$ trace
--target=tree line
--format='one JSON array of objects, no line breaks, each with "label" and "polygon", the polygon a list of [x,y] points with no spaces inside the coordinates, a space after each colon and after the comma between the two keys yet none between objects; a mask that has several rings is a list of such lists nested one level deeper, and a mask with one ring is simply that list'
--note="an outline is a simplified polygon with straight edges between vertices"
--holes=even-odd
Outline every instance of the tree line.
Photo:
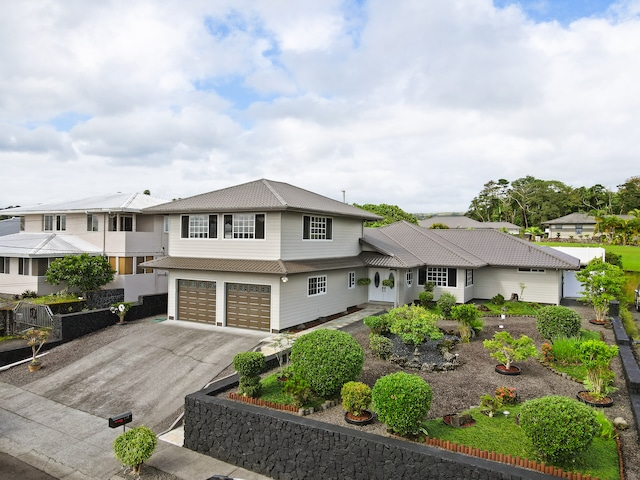
[{"label": "tree line", "polygon": [[481,191],[471,202],[466,216],[479,221],[508,222],[527,228],[540,226],[543,222],[577,212],[582,212],[602,219],[630,214],[640,208],[640,176],[630,177],[613,191],[599,184],[589,187],[574,188],[556,180],[541,180],[529,175],[510,182],[506,179],[492,180],[486,183]]}]

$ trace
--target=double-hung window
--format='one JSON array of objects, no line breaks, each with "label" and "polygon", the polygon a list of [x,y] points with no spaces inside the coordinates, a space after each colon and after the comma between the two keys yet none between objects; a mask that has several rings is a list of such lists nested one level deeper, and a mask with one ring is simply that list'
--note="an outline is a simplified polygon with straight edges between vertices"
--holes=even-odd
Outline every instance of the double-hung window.
[{"label": "double-hung window", "polygon": [[18,261],[18,267],[19,269],[18,274],[21,275],[30,275],[30,259],[28,258],[19,258]]},{"label": "double-hung window", "polygon": [[319,216],[311,216],[305,215],[303,218],[303,240],[332,240],[332,218]]},{"label": "double-hung window", "polygon": [[322,295],[327,293],[327,275],[319,275],[321,276],[308,277],[308,296],[313,296]]},{"label": "double-hung window", "polygon": [[0,274],[9,274],[10,272],[10,257],[0,257]]},{"label": "double-hung window", "polygon": [[98,220],[98,216],[94,214],[87,214],[87,231],[98,231],[99,227]]},{"label": "double-hung window", "polygon": [[224,239],[265,239],[265,214],[228,214],[224,216]]},{"label": "double-hung window", "polygon": [[217,229],[218,231],[217,224],[218,219],[217,215],[197,214],[199,215],[183,215],[181,218],[181,238],[210,238],[214,239],[218,237]]},{"label": "double-hung window", "polygon": [[66,231],[66,215],[62,214],[52,215],[54,214],[44,214],[44,231]]}]

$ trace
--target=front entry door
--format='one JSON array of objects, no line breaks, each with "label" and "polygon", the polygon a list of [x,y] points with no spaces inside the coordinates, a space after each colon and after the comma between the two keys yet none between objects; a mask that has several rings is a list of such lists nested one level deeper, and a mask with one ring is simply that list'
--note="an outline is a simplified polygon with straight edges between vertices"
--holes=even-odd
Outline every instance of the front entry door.
[{"label": "front entry door", "polygon": [[[370,274],[371,282],[369,286],[369,300],[374,301],[394,303],[396,296],[397,280],[393,271],[386,269],[371,269]],[[394,286],[392,287],[383,285],[384,280],[393,280]]]}]

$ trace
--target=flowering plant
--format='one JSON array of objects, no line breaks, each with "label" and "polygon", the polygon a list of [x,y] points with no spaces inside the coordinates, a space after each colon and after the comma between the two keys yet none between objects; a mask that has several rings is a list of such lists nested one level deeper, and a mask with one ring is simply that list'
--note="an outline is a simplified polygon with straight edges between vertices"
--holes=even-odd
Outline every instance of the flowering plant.
[{"label": "flowering plant", "polygon": [[129,311],[133,304],[132,302],[118,302],[110,305],[110,311],[115,314],[119,316],[119,324],[125,324],[124,319],[128,311]]},{"label": "flowering plant", "polygon": [[501,387],[496,388],[495,393],[494,391],[495,396],[501,400],[502,404],[506,405],[509,404],[514,404],[517,402],[517,398],[516,389],[514,388],[501,386]]},{"label": "flowering plant", "polygon": [[545,363],[553,363],[555,360],[553,353],[553,346],[548,342],[544,342],[541,347],[542,353],[542,361]]}]

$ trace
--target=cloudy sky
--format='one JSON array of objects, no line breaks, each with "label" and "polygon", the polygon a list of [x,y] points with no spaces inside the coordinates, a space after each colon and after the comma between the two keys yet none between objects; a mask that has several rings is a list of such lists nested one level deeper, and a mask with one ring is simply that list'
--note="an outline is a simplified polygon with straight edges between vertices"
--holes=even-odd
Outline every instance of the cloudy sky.
[{"label": "cloudy sky", "polygon": [[465,211],[486,182],[503,178],[511,181],[529,175],[548,180],[559,180],[574,187],[601,184],[612,189],[638,173],[640,128],[640,0],[261,0],[114,0],[94,2],[79,0],[24,0],[3,3],[0,19],[0,171],[4,181],[0,193],[0,207],[77,199],[97,194],[150,190],[152,195],[171,200],[263,178],[287,182],[336,199],[356,203],[390,203],[412,212]]}]

